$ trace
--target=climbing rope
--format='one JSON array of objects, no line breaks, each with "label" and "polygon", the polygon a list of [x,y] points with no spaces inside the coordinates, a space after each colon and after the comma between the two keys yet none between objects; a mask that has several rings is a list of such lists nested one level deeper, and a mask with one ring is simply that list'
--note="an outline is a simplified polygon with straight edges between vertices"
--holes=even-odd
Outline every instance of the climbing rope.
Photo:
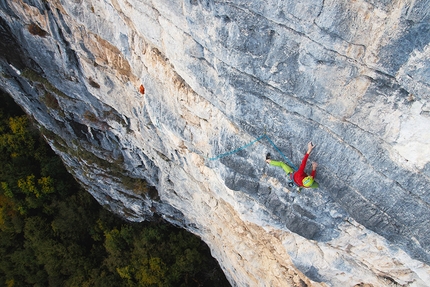
[{"label": "climbing rope", "polygon": [[259,137],[245,145],[238,148],[232,151],[218,155],[218,156],[210,158],[207,159],[211,160],[215,160],[231,155],[240,151],[247,148],[248,147],[252,145],[266,136],[267,135],[263,135]]},{"label": "climbing rope", "polygon": [[281,155],[285,160],[287,164],[295,170],[297,170],[297,167],[291,163],[291,162],[281,151],[274,143],[266,134],[265,134],[258,137],[254,140],[234,150],[219,155],[215,157],[206,158],[209,160],[217,160],[227,156],[229,156],[249,147],[250,146],[259,141],[265,138],[266,139],[268,140],[270,144],[274,147],[277,152],[281,154]]}]

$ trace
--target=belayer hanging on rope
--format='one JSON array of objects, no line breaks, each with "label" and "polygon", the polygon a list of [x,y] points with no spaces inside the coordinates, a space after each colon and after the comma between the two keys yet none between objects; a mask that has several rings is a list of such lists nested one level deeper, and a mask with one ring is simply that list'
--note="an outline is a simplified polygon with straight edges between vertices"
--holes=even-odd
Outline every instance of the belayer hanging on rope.
[{"label": "belayer hanging on rope", "polygon": [[289,177],[292,183],[294,183],[300,189],[301,187],[310,188],[318,188],[318,183],[314,180],[316,173],[316,167],[319,165],[315,162],[312,162],[312,171],[310,175],[306,174],[304,170],[309,156],[315,146],[310,141],[308,144],[308,149],[302,160],[301,164],[298,170],[294,173],[294,169],[283,162],[277,161],[271,159],[270,152],[266,156],[266,162],[271,165],[281,167]]}]

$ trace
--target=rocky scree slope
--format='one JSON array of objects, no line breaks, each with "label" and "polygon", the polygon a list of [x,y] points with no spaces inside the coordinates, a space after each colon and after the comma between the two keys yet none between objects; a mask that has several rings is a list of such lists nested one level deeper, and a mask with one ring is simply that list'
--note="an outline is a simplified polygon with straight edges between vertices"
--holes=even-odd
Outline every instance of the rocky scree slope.
[{"label": "rocky scree slope", "polygon": [[[136,221],[148,220],[155,214],[202,237],[208,244],[234,286],[244,286],[426,286],[430,280],[430,205],[430,131],[430,44],[430,1],[225,1],[49,0],[7,0],[0,2],[1,68],[0,84],[38,123],[52,147],[60,154],[70,171],[101,204],[126,218]],[[318,145],[310,159],[318,161],[319,189],[298,193],[288,189],[283,171],[265,164],[264,155],[268,152],[281,159],[280,155],[266,139],[234,154],[212,161],[208,159],[244,145],[264,133],[298,166],[310,139]],[[145,95],[138,93],[139,84],[145,85]]]}]

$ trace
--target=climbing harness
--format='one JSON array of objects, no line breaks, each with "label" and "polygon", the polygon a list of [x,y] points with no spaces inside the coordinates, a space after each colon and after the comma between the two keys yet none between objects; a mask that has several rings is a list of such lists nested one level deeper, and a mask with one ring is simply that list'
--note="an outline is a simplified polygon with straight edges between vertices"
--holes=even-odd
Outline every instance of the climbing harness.
[{"label": "climbing harness", "polygon": [[301,193],[302,187],[296,184],[296,182],[294,180],[294,174],[296,173],[290,173],[289,175],[288,186],[291,188],[296,188],[297,192],[300,193]]},{"label": "climbing harness", "polygon": [[274,147],[276,151],[280,153],[282,157],[286,160],[287,164],[295,170],[299,169],[298,168],[294,166],[291,162],[280,150],[269,137],[265,134],[263,134],[247,144],[229,152],[221,154],[215,157],[207,158],[207,159],[212,161],[215,160],[234,154],[242,150],[247,148],[257,142],[264,139],[267,139],[270,144]]},{"label": "climbing harness", "polygon": [[288,186],[291,187],[299,187],[294,181],[294,173],[290,173],[289,176]]}]

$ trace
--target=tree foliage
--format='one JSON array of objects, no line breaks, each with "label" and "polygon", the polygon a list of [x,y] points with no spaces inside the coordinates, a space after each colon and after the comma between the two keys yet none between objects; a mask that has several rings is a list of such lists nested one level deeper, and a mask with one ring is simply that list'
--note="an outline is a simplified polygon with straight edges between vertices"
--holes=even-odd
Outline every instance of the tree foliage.
[{"label": "tree foliage", "polygon": [[0,285],[5,286],[190,286],[230,286],[215,260],[211,257],[207,247],[196,237],[184,231],[165,224],[145,223],[129,223],[116,217],[103,208],[86,192],[81,188],[67,172],[59,158],[53,153],[33,126],[31,122],[7,95],[0,93],[0,159],[2,163],[0,170]]}]

